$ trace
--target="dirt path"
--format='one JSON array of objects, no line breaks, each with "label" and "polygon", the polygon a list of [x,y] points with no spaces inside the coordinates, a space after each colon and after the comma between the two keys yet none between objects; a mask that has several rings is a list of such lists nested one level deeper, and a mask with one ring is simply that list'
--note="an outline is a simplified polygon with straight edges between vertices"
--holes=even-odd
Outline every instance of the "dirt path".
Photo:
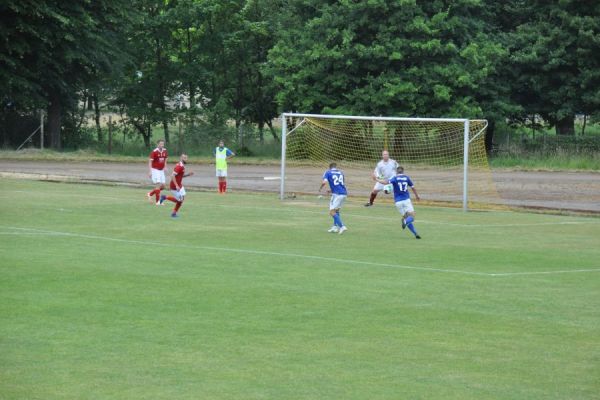
[{"label": "dirt path", "polygon": [[[494,171],[492,177],[502,203],[510,205],[565,210],[586,211],[600,213],[600,172],[528,172]],[[150,186],[145,164],[85,162],[79,163],[63,163],[57,162],[0,160],[0,177],[17,177],[22,174],[41,179],[72,179],[92,181],[111,181]],[[229,170],[229,187],[233,190],[244,190],[278,192],[280,186],[279,175],[281,169],[277,166],[238,165],[233,162]],[[428,170],[430,171],[415,171],[411,175],[424,197],[434,200],[460,200],[461,185],[460,174],[446,171]],[[295,167],[287,170],[287,184],[290,191],[314,193],[319,184],[323,169]],[[214,165],[192,165],[187,168],[194,171],[195,175],[186,179],[186,187],[210,189],[215,188]],[[350,171],[352,195],[367,196],[372,183],[368,178],[370,171]],[[448,186],[448,191],[441,191],[445,196],[437,194],[444,185]],[[475,176],[473,190],[476,190],[477,180]]]}]

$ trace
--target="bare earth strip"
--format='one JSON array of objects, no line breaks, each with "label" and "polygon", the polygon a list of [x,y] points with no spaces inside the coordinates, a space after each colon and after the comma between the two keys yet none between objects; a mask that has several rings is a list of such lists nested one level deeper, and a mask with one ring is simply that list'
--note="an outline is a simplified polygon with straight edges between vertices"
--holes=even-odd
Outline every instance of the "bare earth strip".
[{"label": "bare earth strip", "polygon": [[[570,210],[600,213],[600,172],[528,172],[496,170],[491,174],[499,195],[498,199],[504,204],[512,206],[544,208],[558,210]],[[146,164],[86,162],[82,163],[65,163],[42,161],[26,161],[0,160],[0,177],[18,177],[38,179],[64,180],[103,181],[141,185],[150,187]],[[240,190],[278,192],[281,182],[277,179],[264,179],[279,177],[281,167],[274,165],[243,165],[232,163],[229,169],[228,187],[233,191]],[[427,170],[410,173],[424,199],[459,201],[461,188],[460,172]],[[325,166],[323,168],[305,167],[290,168],[286,171],[288,190],[298,192],[315,193]],[[186,187],[200,189],[215,189],[217,185],[213,165],[191,165],[187,168],[194,171],[195,175],[185,179]],[[369,178],[370,170],[348,172],[351,195],[366,197],[373,183]],[[442,190],[448,185],[448,191]]]}]

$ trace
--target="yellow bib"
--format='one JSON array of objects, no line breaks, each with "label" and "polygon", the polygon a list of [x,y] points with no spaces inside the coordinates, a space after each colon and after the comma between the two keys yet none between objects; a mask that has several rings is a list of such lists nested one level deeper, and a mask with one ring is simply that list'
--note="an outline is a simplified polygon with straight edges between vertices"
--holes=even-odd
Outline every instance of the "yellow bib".
[{"label": "yellow bib", "polygon": [[218,146],[215,153],[216,155],[216,169],[223,170],[227,170],[227,160],[226,162],[227,156],[227,149],[225,146],[221,151]]}]

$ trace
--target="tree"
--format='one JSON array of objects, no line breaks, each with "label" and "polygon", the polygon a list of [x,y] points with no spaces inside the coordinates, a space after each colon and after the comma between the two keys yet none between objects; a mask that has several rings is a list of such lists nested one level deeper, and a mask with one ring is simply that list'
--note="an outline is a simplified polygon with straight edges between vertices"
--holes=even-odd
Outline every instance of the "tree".
[{"label": "tree", "polygon": [[0,30],[3,38],[0,50],[0,78],[3,92],[16,101],[26,107],[45,105],[48,111],[48,129],[51,147],[61,149],[61,134],[62,118],[68,107],[74,107],[76,95],[98,76],[112,71],[115,58],[123,57],[121,42],[122,38],[122,27],[126,26],[131,10],[129,5],[116,0],[101,0],[90,2],[65,2],[49,0],[32,1],[9,0],[2,2]]},{"label": "tree", "polygon": [[[430,2],[373,0],[368,2],[355,2],[345,1],[326,3],[310,2],[312,12],[303,22],[282,33],[270,54],[270,60],[273,77],[280,85],[279,103],[286,109],[314,112],[384,115],[480,117],[485,113],[477,96],[480,87],[486,84],[497,59],[502,57],[502,48],[487,36],[479,16],[482,12],[483,4],[477,1],[438,1]],[[297,7],[306,6],[307,1],[298,1]]]},{"label": "tree", "polygon": [[150,147],[153,127],[159,124],[163,125],[164,139],[169,142],[169,124],[174,118],[173,112],[168,107],[167,100],[173,96],[175,88],[175,71],[171,55],[173,51],[171,38],[172,30],[169,11],[173,8],[174,3],[162,0],[138,0],[136,6],[141,12],[128,28],[128,47],[130,55],[130,60],[115,92],[115,97],[112,103],[121,108],[124,118],[124,122],[133,127],[136,132],[140,134],[146,146]]},{"label": "tree", "polygon": [[524,15],[528,17],[515,27],[510,36],[510,48],[513,73],[512,86],[514,99],[531,113],[538,114],[555,127],[558,134],[574,135],[574,117],[576,113],[590,114],[600,106],[600,61],[597,55],[600,54],[600,3],[577,0],[563,0],[556,2],[533,1],[521,4],[513,9],[514,15]]},{"label": "tree", "polygon": [[267,77],[268,72],[265,67],[269,50],[273,47],[275,40],[275,31],[278,27],[276,19],[283,5],[277,0],[248,0],[242,11],[242,16],[244,23],[241,32],[245,39],[239,43],[247,50],[245,58],[242,62],[246,65],[248,71],[246,76],[248,89],[248,97],[244,112],[245,118],[249,121],[257,124],[259,131],[259,139],[262,144],[264,140],[263,130],[266,123],[275,141],[279,140],[272,124],[273,118],[277,116],[278,112],[275,98],[277,89],[273,82]]}]

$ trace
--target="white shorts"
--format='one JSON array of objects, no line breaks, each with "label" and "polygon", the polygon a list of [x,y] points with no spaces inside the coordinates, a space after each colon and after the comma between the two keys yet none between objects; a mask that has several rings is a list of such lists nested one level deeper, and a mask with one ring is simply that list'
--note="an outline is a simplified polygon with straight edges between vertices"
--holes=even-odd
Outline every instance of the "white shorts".
[{"label": "white shorts", "polygon": [[183,201],[186,194],[185,187],[184,189],[183,185],[179,191],[175,190],[171,190],[172,195],[173,194],[177,201],[181,202]]},{"label": "white shorts", "polygon": [[216,172],[216,176],[219,177],[227,177],[227,170],[225,169],[217,169]]},{"label": "white shorts", "polygon": [[373,191],[380,191],[384,189],[384,185],[382,183],[376,182],[373,188]]},{"label": "white shorts", "polygon": [[160,170],[152,168],[151,171],[151,178],[153,183],[156,184],[165,184],[165,177],[164,170]]},{"label": "white shorts", "polygon": [[341,208],[347,197],[347,195],[344,195],[332,194],[330,201],[329,210],[335,210]]},{"label": "white shorts", "polygon": [[378,191],[376,192],[382,191],[386,191],[386,193],[393,193],[393,185],[390,184],[386,185],[378,182],[374,185],[373,190],[374,191]]},{"label": "white shorts", "polygon": [[412,203],[410,199],[406,199],[408,200],[402,200],[395,203],[395,205],[397,209],[402,216],[409,212],[414,212],[414,209]]}]

